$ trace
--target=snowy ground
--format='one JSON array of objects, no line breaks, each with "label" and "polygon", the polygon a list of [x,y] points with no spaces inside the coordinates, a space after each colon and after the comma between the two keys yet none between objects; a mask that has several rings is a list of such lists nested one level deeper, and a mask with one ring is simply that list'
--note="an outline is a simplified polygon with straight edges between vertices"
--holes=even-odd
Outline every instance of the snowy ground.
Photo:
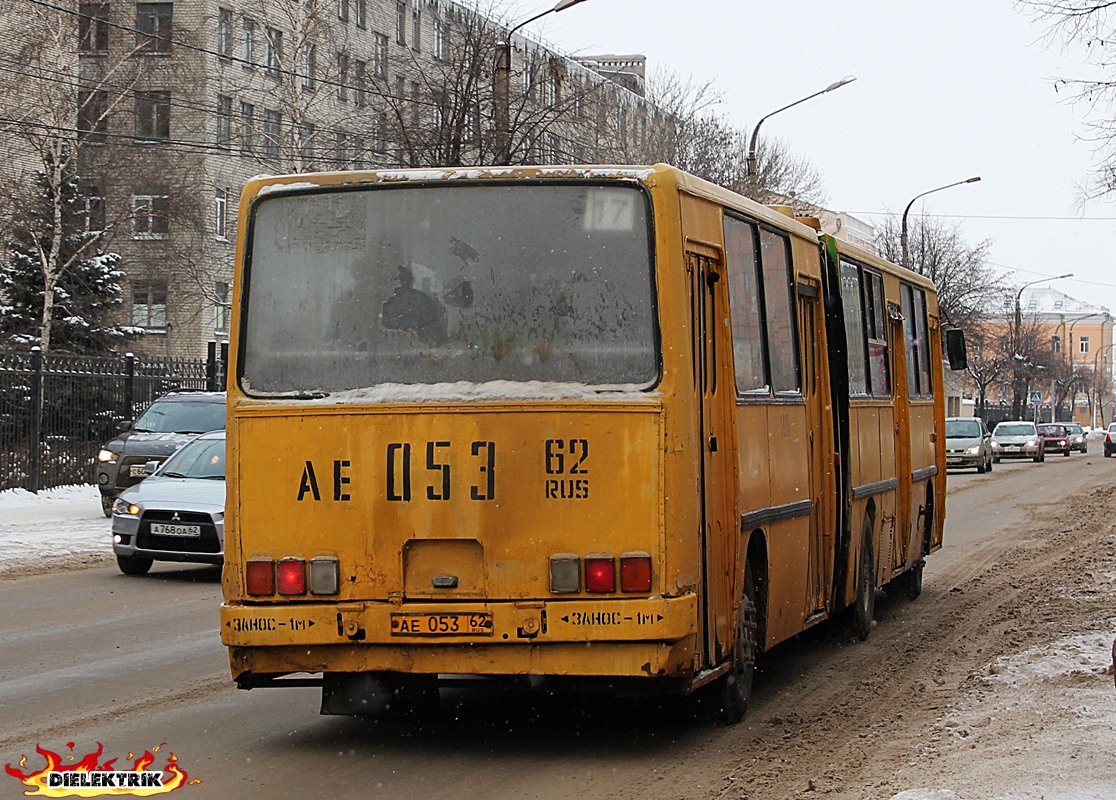
[{"label": "snowy ground", "polygon": [[101,512],[99,492],[94,485],[55,488],[34,494],[21,489],[0,491],[0,579],[84,565],[112,563],[110,522]]}]

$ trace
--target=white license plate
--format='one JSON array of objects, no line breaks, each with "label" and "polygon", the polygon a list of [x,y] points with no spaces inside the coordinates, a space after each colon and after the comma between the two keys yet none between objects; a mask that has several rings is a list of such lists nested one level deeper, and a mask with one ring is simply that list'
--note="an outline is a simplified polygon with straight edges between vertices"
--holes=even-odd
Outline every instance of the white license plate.
[{"label": "white license plate", "polygon": [[962,463],[963,459],[959,458],[947,458],[947,464],[952,464],[954,465]]},{"label": "white license plate", "polygon": [[152,523],[150,529],[152,535],[190,537],[201,537],[201,525],[187,524]]},{"label": "white license plate", "polygon": [[129,469],[129,473],[130,477],[137,477],[141,478],[146,477],[145,466],[143,465],[132,465]]},{"label": "white license plate", "polygon": [[1021,450],[1021,446],[1015,445],[1009,445],[1005,447],[1005,451],[1010,452],[1018,452]]}]

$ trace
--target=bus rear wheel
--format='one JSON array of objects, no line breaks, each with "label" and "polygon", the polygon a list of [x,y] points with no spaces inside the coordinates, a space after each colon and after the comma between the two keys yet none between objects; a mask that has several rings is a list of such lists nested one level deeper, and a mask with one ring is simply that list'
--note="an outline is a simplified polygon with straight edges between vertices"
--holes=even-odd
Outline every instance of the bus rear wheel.
[{"label": "bus rear wheel", "polygon": [[875,595],[875,577],[872,541],[872,517],[866,517],[863,530],[857,575],[857,592],[853,620],[853,632],[857,639],[863,641],[869,638],[874,615]]},{"label": "bus rear wheel", "polygon": [[746,713],[751,699],[757,649],[757,612],[755,582],[750,563],[745,566],[744,596],[742,600],[732,668],[720,681],[721,718],[727,724],[735,724],[742,720]]}]

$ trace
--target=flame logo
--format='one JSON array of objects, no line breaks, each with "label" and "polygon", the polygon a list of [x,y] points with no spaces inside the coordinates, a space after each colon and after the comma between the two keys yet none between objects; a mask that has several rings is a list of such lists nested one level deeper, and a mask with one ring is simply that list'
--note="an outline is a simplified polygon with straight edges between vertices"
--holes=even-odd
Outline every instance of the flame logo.
[{"label": "flame logo", "polygon": [[[86,798],[110,796],[145,797],[168,793],[184,786],[199,784],[199,780],[188,780],[187,773],[178,767],[176,755],[170,753],[162,770],[147,770],[165,743],[159,745],[137,757],[131,752],[126,758],[134,761],[131,771],[115,770],[116,758],[100,763],[104,745],[98,743],[95,751],[76,761],[73,756],[64,757],[37,744],[35,750],[47,763],[41,770],[26,773],[21,770],[27,766],[27,756],[21,757],[18,769],[10,764],[5,765],[5,771],[28,787],[24,796],[56,798],[75,797]],[[116,780],[100,781],[104,783],[116,782],[122,785],[92,785],[94,776],[89,773],[111,773]],[[69,742],[66,747],[72,751],[75,743]]]}]

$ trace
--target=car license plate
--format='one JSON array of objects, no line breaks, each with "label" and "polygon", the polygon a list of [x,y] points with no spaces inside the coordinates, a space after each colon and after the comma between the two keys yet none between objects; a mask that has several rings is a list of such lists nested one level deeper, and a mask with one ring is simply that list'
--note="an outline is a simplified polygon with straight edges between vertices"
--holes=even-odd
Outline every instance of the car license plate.
[{"label": "car license plate", "polygon": [[201,537],[201,526],[189,524],[151,523],[151,535],[189,537]]},{"label": "car license plate", "polygon": [[448,636],[472,635],[487,636],[493,633],[492,617],[490,613],[395,613],[391,614],[391,635]]},{"label": "car license plate", "polygon": [[147,473],[146,473],[144,465],[132,465],[129,469],[129,476],[134,478],[137,477],[141,478],[146,477]]},{"label": "car license plate", "polygon": [[961,458],[948,458],[946,463],[954,465],[963,463]]},{"label": "car license plate", "polygon": [[1009,445],[1005,447],[1005,451],[1010,452],[1018,452],[1021,450],[1021,446],[1017,445]]}]

